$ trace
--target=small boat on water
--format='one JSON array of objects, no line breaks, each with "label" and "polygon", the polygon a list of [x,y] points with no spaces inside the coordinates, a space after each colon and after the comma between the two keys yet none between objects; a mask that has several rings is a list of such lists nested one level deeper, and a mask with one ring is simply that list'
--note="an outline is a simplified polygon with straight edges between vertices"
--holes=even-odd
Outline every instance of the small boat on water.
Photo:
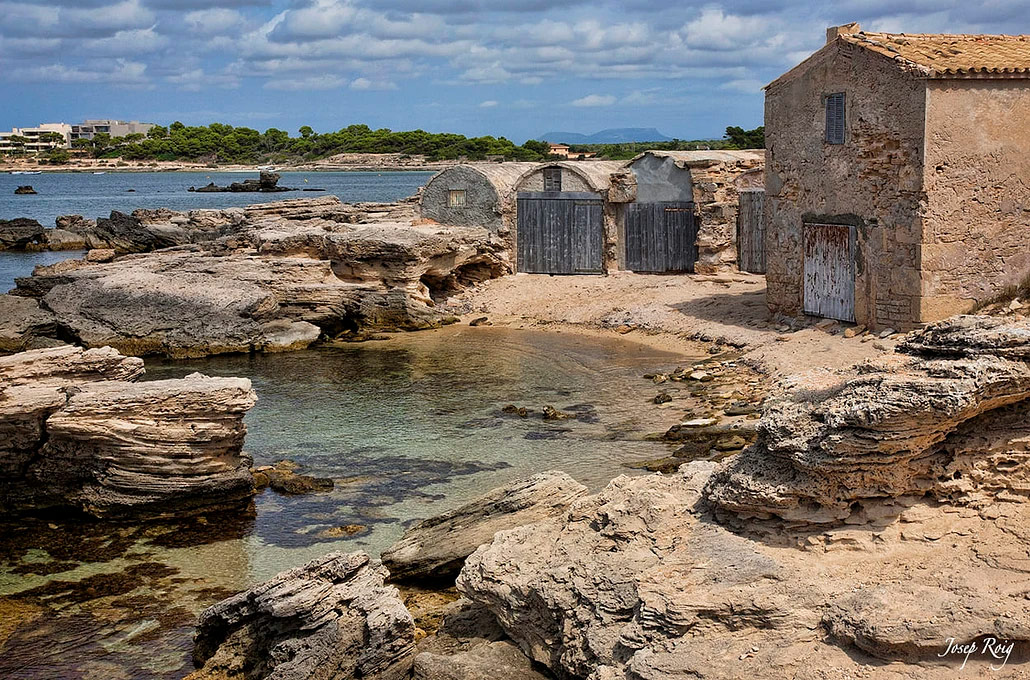
[{"label": "small boat on water", "polygon": [[38,175],[42,174],[42,171],[11,171],[10,174],[13,175]]},{"label": "small boat on water", "polygon": [[96,175],[103,175],[107,173],[104,171],[96,171],[91,174]]}]

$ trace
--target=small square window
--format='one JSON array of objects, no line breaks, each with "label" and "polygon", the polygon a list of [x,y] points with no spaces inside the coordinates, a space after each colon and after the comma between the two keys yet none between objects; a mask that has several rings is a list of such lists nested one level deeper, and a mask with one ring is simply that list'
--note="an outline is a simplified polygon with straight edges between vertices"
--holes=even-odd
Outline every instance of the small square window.
[{"label": "small square window", "polygon": [[448,194],[448,206],[453,208],[458,207],[466,207],[466,190],[450,190]]},{"label": "small square window", "polygon": [[845,144],[845,138],[846,115],[845,106],[845,93],[834,93],[825,96],[825,119],[826,123],[825,132],[825,142],[831,144]]}]

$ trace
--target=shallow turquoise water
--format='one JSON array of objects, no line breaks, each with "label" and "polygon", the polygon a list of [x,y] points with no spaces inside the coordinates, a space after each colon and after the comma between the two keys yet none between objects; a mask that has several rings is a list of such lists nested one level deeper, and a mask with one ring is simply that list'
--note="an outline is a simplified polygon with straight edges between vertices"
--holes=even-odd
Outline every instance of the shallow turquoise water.
[{"label": "shallow turquoise water", "polygon": [[[547,469],[563,469],[595,490],[625,471],[624,462],[668,455],[666,446],[643,437],[667,429],[678,414],[650,403],[656,388],[642,373],[673,368],[689,359],[625,341],[602,341],[554,333],[454,326],[440,330],[398,335],[387,340],[287,354],[222,356],[198,361],[148,361],[148,379],[177,377],[194,372],[251,377],[260,400],[247,417],[247,450],[259,465],[286,458],[301,464],[301,472],[335,479],[337,488],[326,494],[286,497],[267,490],[257,497],[253,516],[214,516],[186,522],[139,526],[26,522],[0,530],[0,619],[18,623],[7,642],[0,640],[0,677],[180,678],[189,669],[193,622],[199,611],[231,593],[330,551],[365,550],[375,555],[396,540],[411,522],[443,512],[508,481]],[[565,421],[543,421],[540,411],[549,404],[576,416]],[[500,413],[507,403],[531,409],[528,419]],[[327,530],[348,525],[360,526],[357,535],[340,539]]]}]

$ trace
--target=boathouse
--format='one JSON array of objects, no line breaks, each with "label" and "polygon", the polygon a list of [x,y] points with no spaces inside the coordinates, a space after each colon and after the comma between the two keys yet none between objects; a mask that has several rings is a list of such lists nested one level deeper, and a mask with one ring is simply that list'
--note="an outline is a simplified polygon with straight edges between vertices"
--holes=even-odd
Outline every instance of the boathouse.
[{"label": "boathouse", "polygon": [[[748,258],[741,262],[737,249],[737,240],[750,244],[762,242],[760,211],[737,211],[740,198],[750,199],[754,194],[742,194],[740,189],[751,189],[761,182],[764,150],[699,150],[695,151],[647,151],[633,158],[623,171],[613,177],[609,200],[617,206],[617,240],[622,244],[620,266],[628,270],[642,272],[712,272],[739,267],[751,271],[758,271]],[[748,218],[741,223],[740,215]]]},{"label": "boathouse", "polygon": [[517,198],[516,267],[518,272],[557,274],[599,274],[618,267],[616,248],[616,214],[608,198],[612,174],[625,168],[625,161],[569,161],[538,165],[527,171],[517,180],[515,189]]},{"label": "boathouse", "polygon": [[501,163],[478,163],[457,165],[439,172],[429,180],[422,192],[419,203],[421,219],[451,226],[480,226],[506,236],[513,226],[514,203],[513,192],[515,184],[524,173],[535,167],[535,163],[505,162]]},{"label": "boathouse", "polygon": [[768,301],[771,311],[833,318],[869,326],[902,329],[971,310],[1030,275],[1030,122],[1030,36],[867,33],[854,24],[828,29],[824,47],[766,87],[765,126],[768,154],[765,180]]}]

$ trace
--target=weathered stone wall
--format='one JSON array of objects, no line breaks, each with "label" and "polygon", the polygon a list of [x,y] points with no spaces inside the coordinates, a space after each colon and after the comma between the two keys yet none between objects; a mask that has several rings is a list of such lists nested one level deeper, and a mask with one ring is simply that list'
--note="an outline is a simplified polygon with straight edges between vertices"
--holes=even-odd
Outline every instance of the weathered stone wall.
[{"label": "weathered stone wall", "polygon": [[[771,311],[794,315],[803,312],[802,223],[806,221],[855,225],[857,229],[856,268],[856,321],[864,325],[909,328],[917,318],[922,286],[918,266],[922,226],[920,210],[926,89],[924,81],[899,70],[890,60],[839,40],[817,53],[795,73],[767,88],[765,118],[767,151],[766,202],[768,300]],[[846,92],[846,142],[841,145],[825,144],[824,94]]]},{"label": "weathered stone wall", "polygon": [[711,273],[735,269],[737,262],[736,239],[736,223],[739,204],[739,180],[747,173],[762,166],[761,160],[747,161],[719,162],[694,162],[689,164],[692,181],[692,192],[698,218],[698,258],[695,268],[695,273]]},{"label": "weathered stone wall", "polygon": [[918,301],[918,321],[931,321],[967,311],[1030,274],[1030,134],[1030,86],[1023,80],[930,81],[927,94],[927,132],[924,178],[926,195],[922,247],[921,296]]},{"label": "weathered stone wall", "polygon": [[[457,166],[443,171],[437,175],[426,185],[421,197],[420,205],[422,218],[432,220],[446,225],[483,227],[493,232],[499,231],[502,226],[501,200],[492,184],[480,173],[466,166]],[[449,207],[449,194],[450,190],[464,190],[466,194],[466,205],[462,207]]]},{"label": "weathered stone wall", "polygon": [[[585,178],[567,168],[562,168],[561,184],[562,192],[594,192],[595,190]],[[521,179],[516,189],[519,192],[544,192],[544,170],[553,166],[542,165]]]}]

